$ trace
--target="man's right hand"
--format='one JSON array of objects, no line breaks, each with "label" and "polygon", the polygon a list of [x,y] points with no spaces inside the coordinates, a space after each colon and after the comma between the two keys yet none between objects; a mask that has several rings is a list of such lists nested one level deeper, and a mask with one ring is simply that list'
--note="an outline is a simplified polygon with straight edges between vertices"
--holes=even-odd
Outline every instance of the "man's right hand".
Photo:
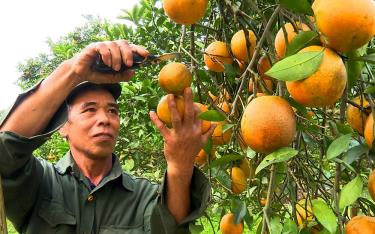
[{"label": "man's right hand", "polygon": [[134,75],[134,71],[130,69],[120,73],[107,74],[93,71],[91,67],[98,54],[100,54],[104,63],[116,71],[120,70],[122,62],[129,67],[133,65],[133,52],[137,53],[143,57],[149,56],[149,52],[140,46],[130,44],[125,40],[119,40],[117,41],[109,41],[93,43],[89,45],[70,61],[74,72],[78,79],[77,83],[88,81],[95,83],[115,83],[123,81],[127,81]]}]

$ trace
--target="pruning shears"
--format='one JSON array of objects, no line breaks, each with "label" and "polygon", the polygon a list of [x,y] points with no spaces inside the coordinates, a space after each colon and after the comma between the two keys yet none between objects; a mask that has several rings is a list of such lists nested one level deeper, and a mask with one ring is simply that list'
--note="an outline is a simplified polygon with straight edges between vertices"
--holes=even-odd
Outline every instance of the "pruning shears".
[{"label": "pruning shears", "polygon": [[146,57],[143,57],[138,54],[133,52],[133,65],[130,67],[124,64],[121,65],[121,69],[118,71],[113,70],[113,69],[105,64],[104,63],[102,59],[100,54],[98,54],[94,62],[91,67],[93,70],[98,72],[105,73],[117,73],[122,72],[129,69],[135,69],[142,68],[142,67],[154,64],[158,64],[163,61],[169,60],[181,56],[181,53],[175,52],[171,53],[167,53],[160,55],[155,55],[151,54]]}]

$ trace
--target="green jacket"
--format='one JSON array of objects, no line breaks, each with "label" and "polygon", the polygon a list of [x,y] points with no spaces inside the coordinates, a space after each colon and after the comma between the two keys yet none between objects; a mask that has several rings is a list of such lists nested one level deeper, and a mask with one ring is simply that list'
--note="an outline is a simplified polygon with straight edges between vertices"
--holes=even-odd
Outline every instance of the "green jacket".
[{"label": "green jacket", "polygon": [[[118,158],[114,156],[113,170],[95,188],[91,190],[88,179],[81,174],[69,152],[55,165],[44,160],[33,157],[32,152],[46,141],[56,129],[56,123],[49,125],[50,130],[43,134],[28,138],[20,136],[11,132],[0,132],[0,170],[2,177],[7,218],[11,220],[17,230],[22,233],[38,234],[67,233],[91,234],[141,233],[188,233],[188,224],[202,215],[209,201],[211,189],[207,178],[195,167],[191,185],[191,212],[181,223],[177,224],[164,203],[163,196],[165,189],[164,183],[159,185],[142,178],[135,178],[122,171]],[[26,95],[21,95],[16,103],[20,102]]]}]

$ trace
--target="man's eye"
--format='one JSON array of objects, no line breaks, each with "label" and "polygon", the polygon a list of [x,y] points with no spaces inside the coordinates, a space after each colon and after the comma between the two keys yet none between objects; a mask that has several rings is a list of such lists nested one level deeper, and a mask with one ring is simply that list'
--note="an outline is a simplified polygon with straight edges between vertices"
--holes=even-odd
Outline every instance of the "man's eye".
[{"label": "man's eye", "polygon": [[86,110],[85,108],[83,112],[94,112],[97,110],[94,108],[87,108]]},{"label": "man's eye", "polygon": [[116,109],[110,109],[109,111],[110,113],[118,115],[118,110]]}]

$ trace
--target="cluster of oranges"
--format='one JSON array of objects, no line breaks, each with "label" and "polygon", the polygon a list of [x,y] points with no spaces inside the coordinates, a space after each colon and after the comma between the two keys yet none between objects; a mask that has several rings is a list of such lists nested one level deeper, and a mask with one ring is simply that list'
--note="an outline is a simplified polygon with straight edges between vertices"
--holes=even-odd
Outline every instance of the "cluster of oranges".
[{"label": "cluster of oranges", "polygon": [[[280,60],[285,58],[288,46],[299,33],[317,29],[320,36],[321,44],[305,47],[297,53],[320,51],[323,55],[322,62],[316,71],[307,78],[296,81],[286,81],[286,88],[291,97],[298,103],[309,108],[332,107],[342,95],[347,85],[347,71],[341,55],[347,52],[351,52],[367,44],[375,34],[375,3],[371,0],[346,0],[344,4],[342,0],[315,0],[312,6],[314,14],[309,25],[298,21],[287,23],[277,32],[274,43],[276,53],[275,58]],[[259,153],[268,154],[282,147],[288,146],[294,141],[296,130],[296,118],[292,106],[282,97],[264,95],[263,93],[273,94],[275,83],[274,79],[264,74],[272,67],[270,59],[267,55],[263,55],[258,61],[257,69],[259,76],[248,81],[248,92],[258,91],[254,99],[250,100],[243,112],[240,124],[239,142],[242,147],[249,147]],[[237,62],[242,72],[252,58],[257,44],[256,34],[251,30],[240,30],[233,35],[229,45],[223,41],[215,40],[205,48],[203,57],[206,68],[210,71],[220,73],[225,71],[225,65]],[[208,0],[163,0],[163,7],[168,17],[176,23],[188,25],[198,22],[204,15],[208,5]],[[374,123],[368,101],[362,97],[357,97],[352,101],[357,105],[348,105],[347,118],[349,125],[365,137],[367,144],[371,147],[373,140],[373,129]],[[172,63],[163,68],[159,76],[161,87],[169,93],[181,94],[173,89],[191,86],[191,74],[186,67]],[[254,176],[253,165],[245,158],[229,170],[232,182],[232,193],[241,194],[247,187],[247,179]],[[211,155],[215,156],[215,146],[227,144],[232,137],[233,132],[231,128],[222,131],[229,122],[223,121],[218,123],[212,137],[214,146]],[[227,91],[223,88],[217,97],[210,93],[212,104],[228,115],[231,111],[231,98]],[[234,224],[234,215],[230,213],[223,216],[220,225],[221,233],[243,233],[243,223]],[[296,205],[298,225],[312,220],[313,216],[311,206],[306,200],[302,200]],[[206,164],[209,157],[202,149],[196,158],[196,163],[200,166]],[[167,104],[162,105],[163,98],[158,105],[158,116],[168,124],[168,118],[162,119],[163,113],[167,113]],[[177,108],[183,110],[183,99],[177,96]],[[369,220],[374,224],[373,218],[367,217],[360,219],[354,219],[350,222],[366,222],[361,219]],[[203,112],[209,109],[206,105],[198,104]],[[349,222],[346,230],[351,230],[352,226]],[[172,77],[166,78],[170,74],[177,74]]]}]

